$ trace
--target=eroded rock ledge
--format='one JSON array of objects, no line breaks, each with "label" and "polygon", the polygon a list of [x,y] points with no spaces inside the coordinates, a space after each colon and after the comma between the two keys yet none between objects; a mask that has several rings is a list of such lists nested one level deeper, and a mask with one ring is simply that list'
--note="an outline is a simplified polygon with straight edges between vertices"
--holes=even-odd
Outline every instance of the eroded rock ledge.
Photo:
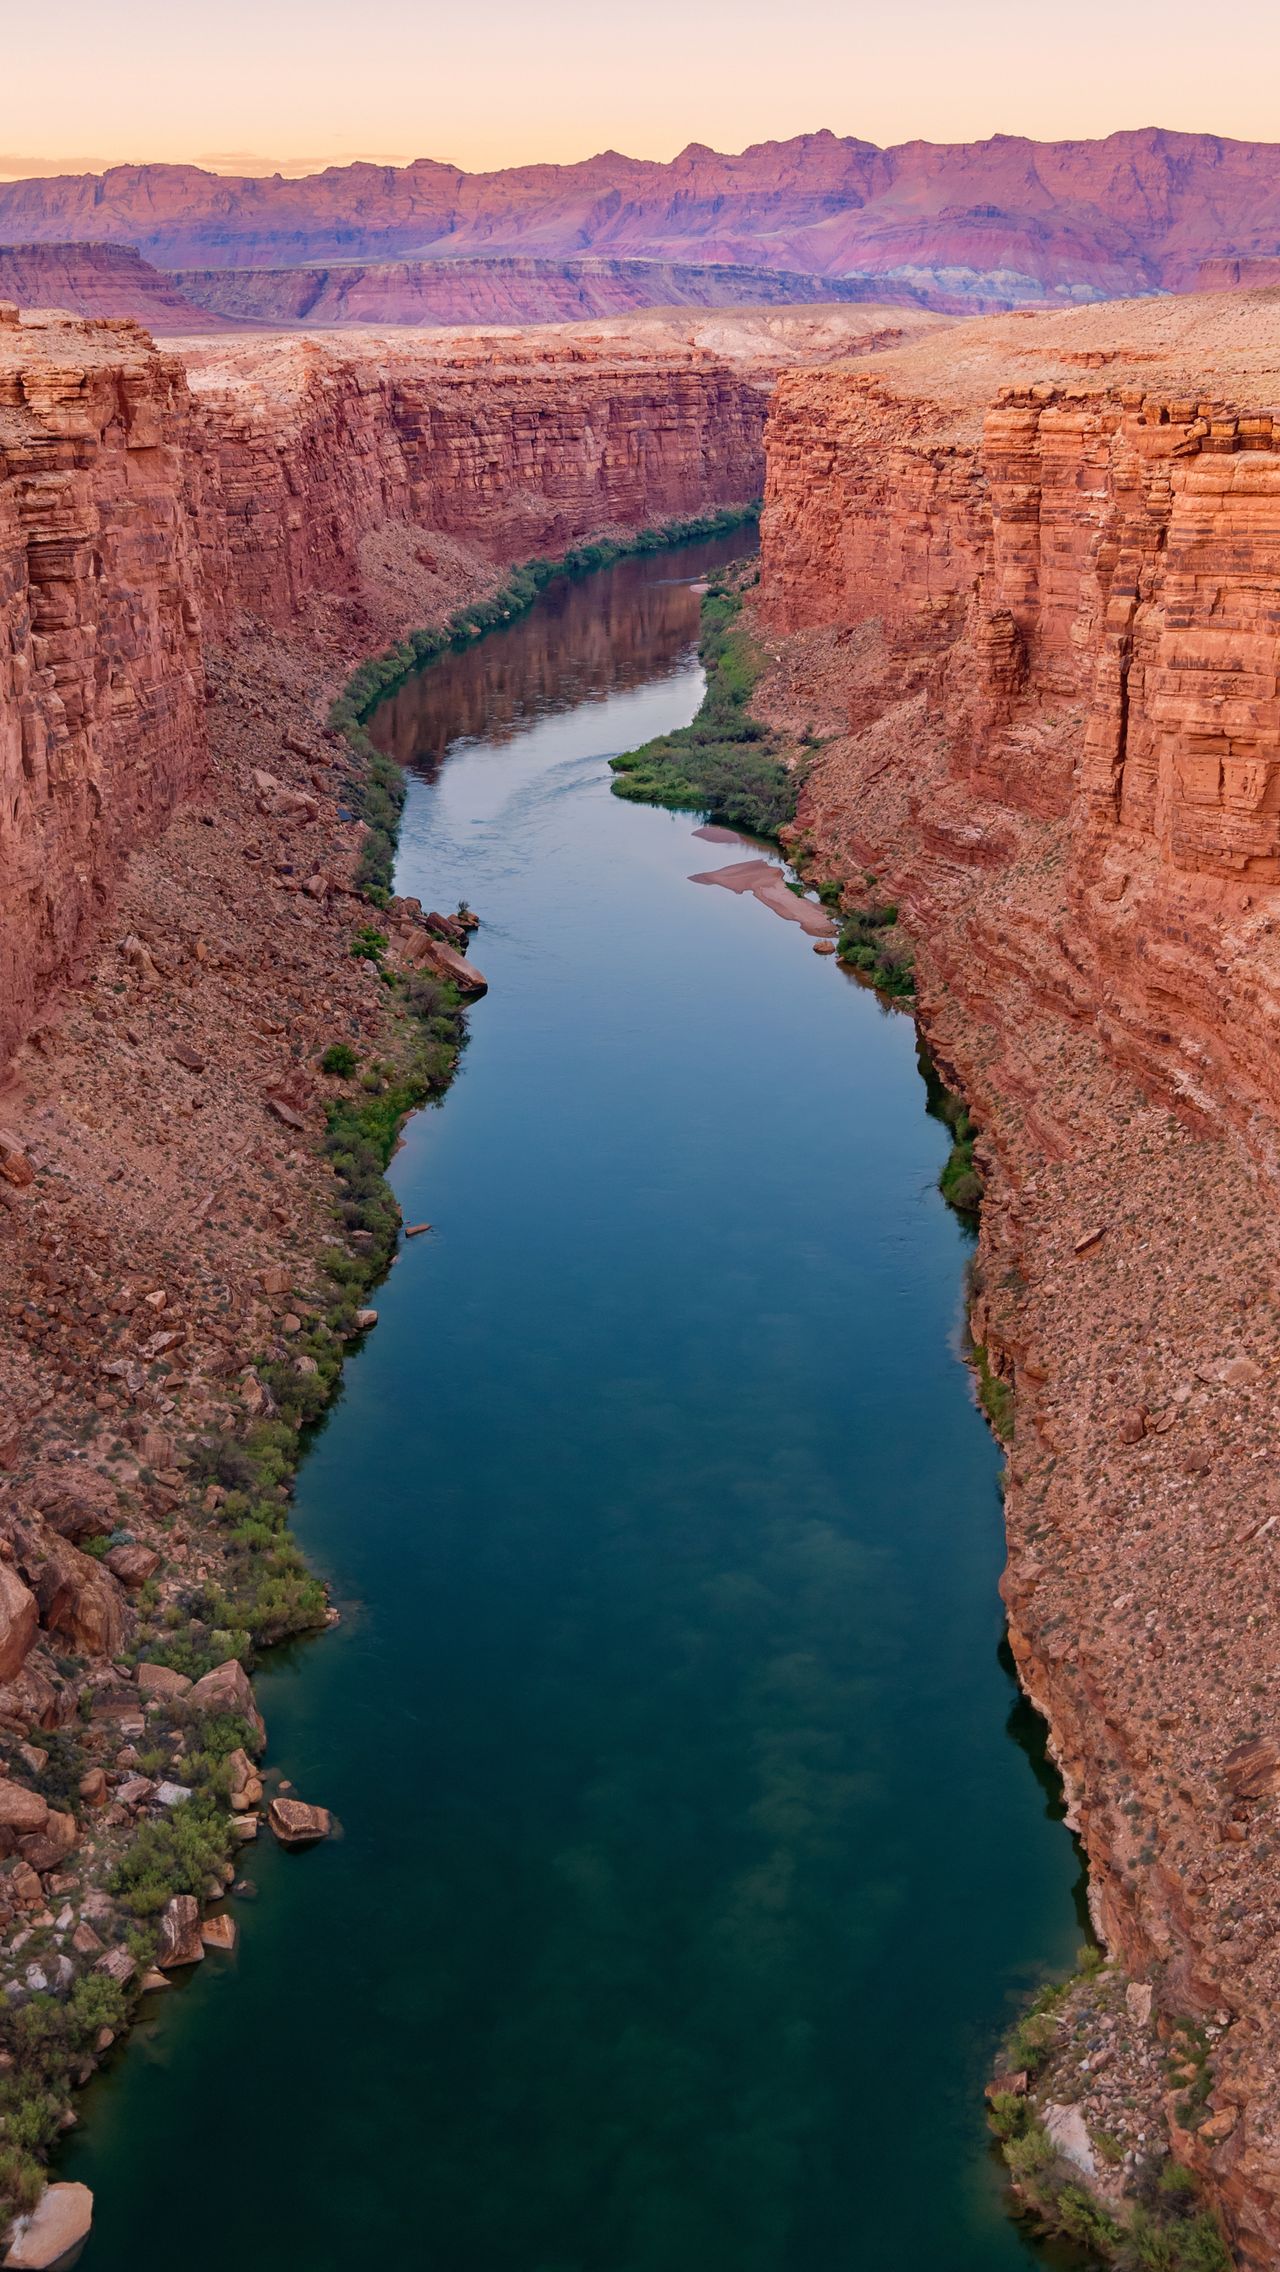
[{"label": "eroded rock ledge", "polygon": [[1025,1686],[1046,1716],[1089,1861],[1096,1924],[1130,1972],[1153,1987],[1157,2023],[1208,2022],[1209,2081],[1193,2111],[1170,2083],[1164,2109],[1175,2151],[1201,2175],[1244,2266],[1280,2261],[1280,1626],[1277,1622],[1280,1218],[1276,1194],[1280,979],[1280,357],[1271,304],[1242,299],[1095,308],[1070,317],[998,319],[886,357],[869,373],[784,378],[770,414],[760,610],[776,651],[764,705],[779,722],[828,736],[801,804],[800,824],[821,870],[848,878],[873,869],[917,937],[922,1019],[939,1058],[972,1101],[989,1181],[976,1279],[975,1335],[1017,1396],[1007,1496],[1009,1629]]}]

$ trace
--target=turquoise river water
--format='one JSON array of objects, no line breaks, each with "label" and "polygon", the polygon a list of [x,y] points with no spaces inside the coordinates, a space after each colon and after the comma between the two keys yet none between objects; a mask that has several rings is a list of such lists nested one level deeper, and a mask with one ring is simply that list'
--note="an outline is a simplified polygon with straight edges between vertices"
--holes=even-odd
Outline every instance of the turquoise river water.
[{"label": "turquoise river water", "polygon": [[1077,1861],[1001,1650],[999,1465],[958,1354],[965,1238],[935,1190],[947,1139],[927,1111],[912,1027],[760,904],[688,880],[743,853],[693,837],[694,821],[612,799],[606,757],[692,715],[700,695],[695,578],[742,539],[634,561],[546,593],[531,615],[429,671],[382,707],[374,732],[412,767],[398,884],[435,907],[466,897],[485,918],[473,952],[491,981],[451,1094],[411,1124],[392,1172],[406,1220],[429,1219],[377,1295],[381,1315],[301,1473],[296,1525],[343,1613],[336,1633],[277,1657],[260,1679],[272,1765],[339,1816],[343,1837],[302,1855],[250,1847],[239,1946],[154,2003],[126,2053],[94,2087],[61,2168],[98,2194],[85,2272],[321,2272],[377,2264],[459,2272],[1001,2272],[1045,2261],[1006,2216],[980,2110],[985,2063],[1017,1999],[1079,1944]]}]

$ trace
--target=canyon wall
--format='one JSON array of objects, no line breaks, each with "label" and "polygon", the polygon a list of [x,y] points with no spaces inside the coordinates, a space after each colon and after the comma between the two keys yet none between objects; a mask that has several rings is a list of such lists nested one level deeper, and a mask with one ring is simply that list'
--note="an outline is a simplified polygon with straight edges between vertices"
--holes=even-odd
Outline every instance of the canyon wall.
[{"label": "canyon wall", "polygon": [[859,373],[784,376],[770,411],[760,607],[774,662],[765,697],[779,723],[812,727],[820,739],[798,824],[818,871],[895,901],[917,944],[921,1021],[941,1064],[971,1101],[987,1183],[973,1291],[973,1335],[1017,1403],[1006,1490],[1009,1631],[1024,1686],[1045,1714],[1088,1856],[1094,1921],[1128,1969],[1151,1984],[1163,2026],[1189,2017],[1203,2030],[1209,2095],[1194,2108],[1171,2083],[1162,2114],[1175,2155],[1196,2169],[1225,2220],[1239,2263],[1260,2269],[1280,2261],[1280,1740],[1280,1642],[1274,1616],[1275,1369],[1280,1341],[1280,438],[1271,420],[1279,371],[1270,302],[1190,302],[962,327]]},{"label": "canyon wall", "polygon": [[92,242],[0,243],[0,300],[25,308],[62,311],[78,316],[131,318],[157,332],[188,334],[235,329],[235,318],[214,316],[184,296],[172,278],[145,261],[132,247]]},{"label": "canyon wall", "polygon": [[0,312],[0,1064],[31,1019],[40,992],[55,975],[72,969],[95,935],[110,885],[132,843],[157,827],[202,770],[205,754],[200,623],[201,587],[187,448],[192,408],[181,369],[130,326],[104,326],[50,356],[43,338],[24,337],[11,310]]},{"label": "canyon wall", "polygon": [[[1222,957],[1204,943],[1223,921],[1258,928],[1267,887],[1280,879],[1280,440],[1270,410],[1133,373],[1133,383],[1085,385],[1083,373],[997,390],[981,411],[904,396],[895,377],[802,374],[783,380],[770,422],[763,603],[775,626],[878,624],[906,675],[923,665],[948,751],[948,778],[973,798],[1063,822],[1072,842],[1069,894],[1102,1017],[1120,1053],[1180,1102],[1230,1116],[1263,1145],[1280,1102],[1280,1062],[1271,1046],[1272,1020],[1244,963],[1230,999],[1204,977]],[[1180,1007],[1175,1032],[1161,1006],[1172,986]]]},{"label": "canyon wall", "polygon": [[0,1064],[7,1058],[52,979],[72,972],[98,931],[127,851],[159,826],[205,767],[205,643],[226,637],[245,614],[274,627],[302,621],[310,607],[348,602],[352,658],[410,627],[413,579],[379,580],[378,546],[430,564],[439,539],[465,539],[483,567],[556,550],[603,528],[624,529],[747,500],[761,487],[764,392],[752,373],[694,349],[657,354],[515,343],[431,357],[371,346],[351,354],[297,342],[240,362],[226,344],[186,368],[130,323],[20,325],[11,309],[0,327]]}]

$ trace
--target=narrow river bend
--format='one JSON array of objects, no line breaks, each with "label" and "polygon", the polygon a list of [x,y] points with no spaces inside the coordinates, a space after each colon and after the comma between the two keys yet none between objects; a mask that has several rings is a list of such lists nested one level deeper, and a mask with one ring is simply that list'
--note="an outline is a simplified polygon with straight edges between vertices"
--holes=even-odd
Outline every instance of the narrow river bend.
[{"label": "narrow river bend", "polygon": [[687,879],[740,853],[693,839],[693,821],[612,799],[606,756],[691,717],[700,696],[695,577],[742,542],[641,559],[546,593],[532,615],[434,668],[384,706],[374,733],[413,766],[398,884],[443,909],[465,896],[485,918],[473,952],[492,983],[451,1094],[410,1126],[392,1174],[407,1221],[429,1219],[377,1297],[382,1322],[350,1365],[344,1397],[302,1469],[296,1525],[344,1613],[337,1633],[270,1664],[259,1685],[274,1766],[340,1817],[344,1838],[302,1856],[250,1847],[240,1947],[157,2000],[119,2065],[93,2088],[61,2173],[93,2184],[99,2208],[85,2272],[335,2272],[377,2264],[477,2272],[1012,2272],[1034,2253],[1003,2214],[979,2107],[985,2061],[1013,1998],[1078,1944],[1073,1850],[1025,1748],[1035,1729],[1000,1662],[998,1463],[957,1354],[965,1240],[935,1191],[946,1138],[926,1112],[912,1029],[758,903]]}]

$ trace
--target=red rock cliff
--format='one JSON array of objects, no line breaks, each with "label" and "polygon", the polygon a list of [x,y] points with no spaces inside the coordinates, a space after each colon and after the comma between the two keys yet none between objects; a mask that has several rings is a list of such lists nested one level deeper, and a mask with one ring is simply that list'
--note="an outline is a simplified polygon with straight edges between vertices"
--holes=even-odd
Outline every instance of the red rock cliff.
[{"label": "red rock cliff", "polygon": [[199,568],[185,454],[192,410],[181,369],[131,326],[102,326],[50,354],[50,334],[20,332],[11,313],[0,325],[0,1064],[30,1020],[41,986],[74,964],[93,936],[111,880],[132,843],[155,828],[199,773],[204,757]]},{"label": "red rock cliff", "polygon": [[1274,1616],[1274,1367],[1280,1356],[1280,1051],[1280,443],[1271,416],[1279,361],[1269,303],[1239,299],[969,325],[856,374],[797,374],[781,380],[768,423],[761,610],[778,649],[770,696],[779,716],[829,735],[801,804],[801,823],[822,865],[854,886],[870,868],[916,935],[925,1030],[974,1103],[989,1180],[975,1288],[974,1333],[1018,1398],[1006,1498],[1010,1632],[1025,1685],[1046,1714],[1089,1858],[1095,1918],[1125,1963],[1152,1981],[1166,2022],[1191,2013],[1208,2029],[1212,2097],[1186,2132],[1170,2093],[1171,2137],[1221,2207],[1242,2265],[1280,2262],[1280,1837],[1280,1648]]}]

